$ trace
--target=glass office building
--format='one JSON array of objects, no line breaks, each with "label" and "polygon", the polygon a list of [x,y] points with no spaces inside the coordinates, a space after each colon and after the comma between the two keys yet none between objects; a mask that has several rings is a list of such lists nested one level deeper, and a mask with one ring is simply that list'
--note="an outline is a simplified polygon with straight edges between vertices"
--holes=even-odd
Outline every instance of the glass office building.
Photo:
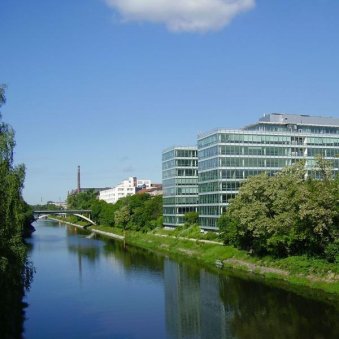
[{"label": "glass office building", "polygon": [[311,170],[314,165],[316,155],[322,155],[325,159],[332,160],[334,171],[338,173],[339,165],[339,118],[316,117],[301,115],[292,115],[273,113],[265,116],[256,123],[239,130],[220,129],[198,136],[198,164],[199,214],[200,226],[205,229],[217,229],[217,220],[226,209],[229,202],[237,193],[241,184],[247,177],[264,172],[273,175],[284,167],[303,159],[306,159],[306,169]]},{"label": "glass office building", "polygon": [[163,196],[163,222],[164,226],[173,227],[181,225],[184,223],[184,214],[193,211],[197,211],[198,205],[198,168],[197,147],[173,147],[163,151],[162,157]]}]

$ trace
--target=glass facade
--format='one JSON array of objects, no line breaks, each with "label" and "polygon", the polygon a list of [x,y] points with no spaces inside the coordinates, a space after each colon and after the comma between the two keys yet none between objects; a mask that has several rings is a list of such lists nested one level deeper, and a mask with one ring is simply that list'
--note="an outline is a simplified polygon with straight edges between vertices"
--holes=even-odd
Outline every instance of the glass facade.
[{"label": "glass facade", "polygon": [[243,181],[250,176],[265,172],[269,175],[273,175],[284,167],[303,159],[306,159],[306,169],[311,170],[314,165],[316,156],[321,155],[326,159],[331,160],[335,171],[338,172],[339,166],[339,135],[315,135],[299,132],[291,133],[286,131],[279,132],[246,129],[237,131],[223,130],[216,131],[208,135],[198,138],[199,206],[200,226],[205,229],[217,229],[217,220],[226,209],[231,199],[235,197]]},{"label": "glass facade", "polygon": [[174,147],[164,151],[162,155],[162,169],[163,191],[163,222],[164,226],[173,227],[182,225],[184,222],[184,214],[188,212],[195,211],[196,213],[198,206],[198,168],[197,147]]},{"label": "glass facade", "polygon": [[301,160],[306,160],[306,168],[311,175],[317,175],[314,171],[315,158],[319,155],[332,162],[335,173],[339,172],[339,118],[316,117],[301,115],[292,115],[272,113],[263,117],[258,123],[238,130],[219,129],[199,136],[197,148],[173,148],[163,152],[164,217],[164,224],[174,226],[183,223],[183,216],[187,211],[196,210],[198,203],[199,220],[201,228],[217,230],[217,220],[226,209],[228,204],[237,194],[241,185],[247,177],[264,172],[272,176],[283,168]]}]

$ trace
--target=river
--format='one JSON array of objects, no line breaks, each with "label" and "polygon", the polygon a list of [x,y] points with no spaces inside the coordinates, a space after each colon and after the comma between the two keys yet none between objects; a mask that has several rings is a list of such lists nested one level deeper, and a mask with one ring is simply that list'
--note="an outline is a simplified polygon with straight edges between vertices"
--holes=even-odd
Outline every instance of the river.
[{"label": "river", "polygon": [[25,300],[28,304],[24,326],[24,337],[28,339],[77,338],[147,338],[209,338],[213,339],[224,338],[339,338],[339,312],[334,306],[305,298],[293,293],[258,282],[214,273],[186,262],[179,262],[129,245],[125,250],[120,242],[106,239],[88,239],[88,233],[76,228],[46,220],[35,223],[36,231],[28,241],[31,248],[30,255],[36,270],[33,282]]}]

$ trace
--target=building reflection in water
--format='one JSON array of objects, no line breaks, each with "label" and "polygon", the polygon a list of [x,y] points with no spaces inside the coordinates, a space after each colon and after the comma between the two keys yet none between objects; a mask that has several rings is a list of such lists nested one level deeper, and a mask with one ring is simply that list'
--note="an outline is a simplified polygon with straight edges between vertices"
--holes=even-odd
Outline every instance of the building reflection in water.
[{"label": "building reflection in water", "polygon": [[103,247],[104,247],[104,243],[95,239],[88,238],[88,232],[82,230],[75,227],[68,227],[66,231],[67,235],[66,242],[67,240],[67,247],[69,252],[77,256],[78,260],[78,264],[79,280],[82,284],[83,261],[85,259],[86,265],[90,265],[95,266],[95,263],[100,259],[100,255]]},{"label": "building reflection in water", "polygon": [[194,267],[180,264],[165,258],[164,268],[165,302],[166,325],[169,338],[232,338],[229,327],[229,319],[232,315],[230,311],[226,310],[220,296],[219,276],[208,273],[204,270],[199,270]]},{"label": "building reflection in water", "polygon": [[281,339],[288,338],[339,338],[339,311],[334,305],[330,305],[300,296],[294,293],[258,282],[223,275],[219,276],[202,269],[165,259],[164,266],[165,304],[166,325],[169,338],[256,338],[277,338]]}]

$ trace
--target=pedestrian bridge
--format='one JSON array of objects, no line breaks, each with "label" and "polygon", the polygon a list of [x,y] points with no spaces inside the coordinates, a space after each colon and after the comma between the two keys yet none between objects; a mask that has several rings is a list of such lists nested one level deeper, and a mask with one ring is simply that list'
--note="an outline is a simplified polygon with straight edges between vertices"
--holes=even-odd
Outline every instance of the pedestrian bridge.
[{"label": "pedestrian bridge", "polygon": [[97,225],[94,221],[90,219],[92,211],[93,210],[36,210],[38,211],[33,211],[33,214],[37,216],[37,220],[40,219],[47,217],[49,215],[73,215],[87,221],[93,225]]}]

